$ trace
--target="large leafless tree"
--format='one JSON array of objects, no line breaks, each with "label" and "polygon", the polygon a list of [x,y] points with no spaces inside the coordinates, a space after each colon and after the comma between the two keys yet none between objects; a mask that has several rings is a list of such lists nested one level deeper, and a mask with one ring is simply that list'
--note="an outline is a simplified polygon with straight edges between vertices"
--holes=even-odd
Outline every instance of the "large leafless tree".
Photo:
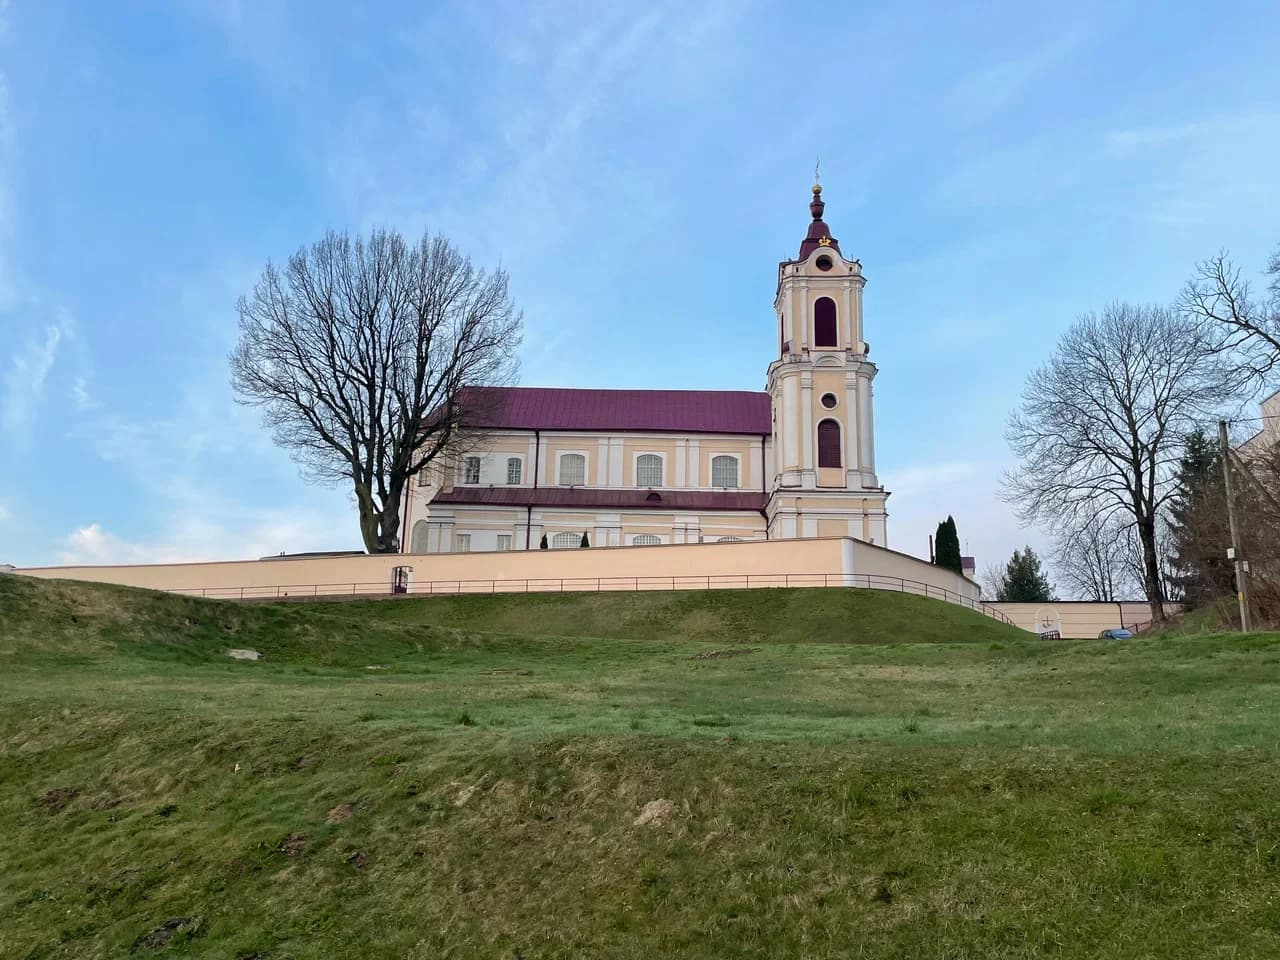
[{"label": "large leafless tree", "polygon": [[1055,532],[1051,557],[1059,583],[1079,598],[1097,601],[1115,601],[1129,598],[1142,580],[1140,575],[1135,582],[1131,575],[1134,559],[1141,565],[1141,548],[1134,534],[1133,525],[1114,515],[1103,523],[1096,514],[1090,513],[1075,523],[1062,523]]},{"label": "large leafless tree", "polygon": [[1022,522],[1045,524],[1052,531],[1082,527],[1087,520],[1101,526],[1132,527],[1141,549],[1141,584],[1155,620],[1164,620],[1161,559],[1157,533],[1160,515],[1170,495],[1182,437],[1196,424],[1211,420],[1237,389],[1228,363],[1208,346],[1200,323],[1162,307],[1114,303],[1098,315],[1084,315],[1062,337],[1051,359],[1028,378],[1019,407],[1011,414],[1006,436],[1022,465],[1005,477],[1005,497],[1017,505]]},{"label": "large leafless tree", "polygon": [[240,402],[260,407],[277,443],[286,448],[307,476],[324,482],[350,484],[358,508],[361,536],[368,552],[395,552],[399,547],[400,505],[407,483],[425,466],[451,451],[466,417],[458,398],[464,385],[506,383],[515,376],[522,321],[510,298],[506,273],[478,269],[444,237],[426,235],[412,245],[394,231],[378,229],[366,238],[331,232],[320,241],[295,253],[281,269],[269,263],[251,293],[238,301],[239,339],[230,357],[232,383]]},{"label": "large leafless tree", "polygon": [[1204,334],[1214,349],[1228,355],[1236,365],[1241,377],[1254,386],[1264,384],[1280,366],[1280,248],[1271,257],[1265,274],[1269,281],[1262,293],[1257,292],[1223,252],[1198,263],[1194,277],[1185,286],[1179,306],[1204,324]]}]

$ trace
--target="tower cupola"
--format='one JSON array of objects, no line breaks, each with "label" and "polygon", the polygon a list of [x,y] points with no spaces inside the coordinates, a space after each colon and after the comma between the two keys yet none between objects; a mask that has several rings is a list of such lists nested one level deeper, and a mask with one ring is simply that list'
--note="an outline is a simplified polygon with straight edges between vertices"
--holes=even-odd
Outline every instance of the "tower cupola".
[{"label": "tower cupola", "polygon": [[831,235],[829,227],[823,219],[825,204],[822,198],[822,188],[820,184],[815,183],[812,188],[812,199],[809,206],[813,221],[809,225],[806,237],[801,244],[798,259],[804,261],[817,247],[830,247],[839,253],[838,241]]}]

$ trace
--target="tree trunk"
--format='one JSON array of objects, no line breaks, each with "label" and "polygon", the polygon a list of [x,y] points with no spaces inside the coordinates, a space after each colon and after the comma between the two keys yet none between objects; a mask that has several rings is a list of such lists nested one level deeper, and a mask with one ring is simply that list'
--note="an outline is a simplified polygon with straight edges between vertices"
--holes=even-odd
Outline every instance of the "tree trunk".
[{"label": "tree trunk", "polygon": [[1145,516],[1138,521],[1137,525],[1143,556],[1144,589],[1151,610],[1153,623],[1162,623],[1165,619],[1162,588],[1156,544],[1155,522],[1153,517]]},{"label": "tree trunk", "polygon": [[396,553],[399,549],[399,496],[388,496],[386,507],[379,509],[371,492],[366,485],[358,483],[353,486],[359,510],[359,524],[365,549],[370,554]]}]

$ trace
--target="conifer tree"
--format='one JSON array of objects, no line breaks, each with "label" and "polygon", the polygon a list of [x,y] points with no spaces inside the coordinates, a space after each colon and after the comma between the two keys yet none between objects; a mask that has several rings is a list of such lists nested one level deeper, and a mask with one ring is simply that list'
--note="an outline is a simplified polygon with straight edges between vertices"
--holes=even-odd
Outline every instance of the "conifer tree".
[{"label": "conifer tree", "polygon": [[1185,438],[1183,454],[1179,461],[1175,492],[1169,507],[1169,532],[1172,543],[1170,561],[1174,570],[1173,583],[1179,589],[1189,609],[1232,592],[1232,569],[1225,555],[1230,542],[1225,506],[1225,496],[1221,486],[1221,460],[1217,442],[1200,427]]},{"label": "conifer tree", "polygon": [[581,538],[580,547],[582,548],[586,548],[590,547],[588,533],[584,531]]},{"label": "conifer tree", "polygon": [[1006,566],[997,590],[997,600],[1015,602],[1049,602],[1052,598],[1052,586],[1044,574],[1040,559],[1028,545],[1023,551],[1015,550]]},{"label": "conifer tree", "polygon": [[960,546],[956,524],[953,517],[949,515],[945,521],[939,523],[935,538],[935,564],[962,574],[962,566]]},{"label": "conifer tree", "polygon": [[549,549],[548,539],[545,531],[540,540],[539,549],[544,550]]}]

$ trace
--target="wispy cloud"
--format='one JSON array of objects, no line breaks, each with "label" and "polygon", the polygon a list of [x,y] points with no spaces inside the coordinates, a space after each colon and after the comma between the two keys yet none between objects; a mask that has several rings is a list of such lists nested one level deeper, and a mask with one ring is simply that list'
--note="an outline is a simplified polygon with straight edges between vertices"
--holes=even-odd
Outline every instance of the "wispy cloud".
[{"label": "wispy cloud", "polygon": [[175,514],[158,534],[144,540],[131,540],[118,536],[97,522],[81,526],[62,538],[56,557],[59,564],[167,563],[255,558],[301,549],[354,548],[353,538],[333,534],[334,529],[355,529],[347,517],[339,518],[325,511],[292,509],[264,510],[242,509],[238,514],[214,519],[201,513]]},{"label": "wispy cloud", "polygon": [[71,328],[65,323],[46,325],[43,330],[28,337],[22,346],[11,356],[4,375],[3,408],[0,412],[0,422],[7,433],[23,435],[28,431],[35,419],[44,394],[46,381],[56,361],[61,343],[70,336]]},{"label": "wispy cloud", "polygon": [[955,517],[964,553],[975,556],[980,570],[992,561],[1005,562],[1014,550],[1029,543],[1041,553],[1047,541],[1041,531],[1019,527],[1008,506],[999,497],[998,480],[1005,463],[957,460],[934,463],[918,463],[884,473],[882,479],[892,495],[889,501],[889,544],[892,548],[922,557],[927,557],[929,538],[948,514]]},{"label": "wispy cloud", "polygon": [[946,114],[952,125],[969,126],[982,123],[995,117],[1016,103],[1034,95],[1036,85],[1068,60],[1081,46],[1085,36],[1079,30],[1059,34],[1047,42],[1031,47],[1016,55],[982,67],[963,78],[952,87],[945,100]]}]

